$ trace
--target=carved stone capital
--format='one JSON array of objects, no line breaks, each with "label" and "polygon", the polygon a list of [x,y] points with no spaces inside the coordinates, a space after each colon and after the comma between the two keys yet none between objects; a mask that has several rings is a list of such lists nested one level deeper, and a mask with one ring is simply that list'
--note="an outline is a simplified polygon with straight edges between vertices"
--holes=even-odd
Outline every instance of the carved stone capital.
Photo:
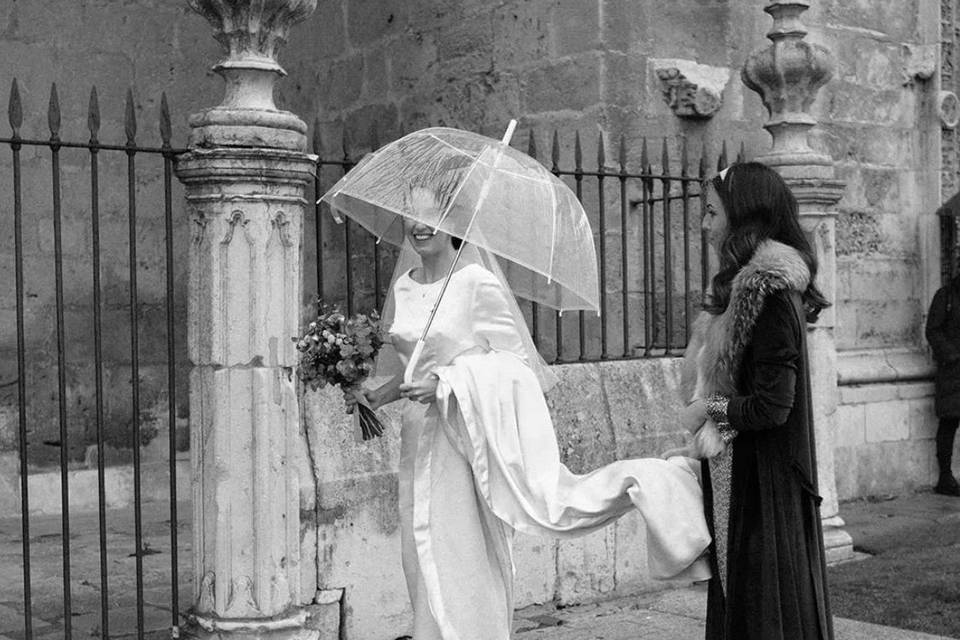
[{"label": "carved stone capital", "polygon": [[799,17],[809,6],[809,2],[797,0],[787,1],[773,0],[763,9],[774,18],[773,27],[767,35],[772,44],[751,54],[745,62],[741,75],[744,84],[759,94],[770,116],[765,126],[774,140],[771,151],[759,159],[775,167],[805,166],[805,174],[819,173],[809,169],[823,165],[822,178],[833,174],[831,157],[812,151],[807,139],[808,130],[816,124],[816,120],[809,112],[820,88],[827,83],[834,73],[835,63],[833,55],[826,47],[804,41],[807,32]]},{"label": "carved stone capital", "polygon": [[223,47],[227,56],[212,68],[226,80],[224,98],[221,105],[190,116],[189,122],[192,130],[189,144],[193,147],[256,147],[301,150],[305,149],[307,125],[295,114],[277,109],[272,95],[275,79],[286,74],[276,59],[292,25],[306,18],[315,8],[317,0],[234,0],[230,2],[219,0],[189,0],[189,6],[209,21],[214,27],[214,36]]},{"label": "carved stone capital", "polygon": [[652,59],[651,63],[656,74],[662,85],[663,96],[668,105],[678,117],[699,119],[712,117],[722,106],[722,95],[730,75],[730,69],[699,64],[691,60],[668,59]]}]

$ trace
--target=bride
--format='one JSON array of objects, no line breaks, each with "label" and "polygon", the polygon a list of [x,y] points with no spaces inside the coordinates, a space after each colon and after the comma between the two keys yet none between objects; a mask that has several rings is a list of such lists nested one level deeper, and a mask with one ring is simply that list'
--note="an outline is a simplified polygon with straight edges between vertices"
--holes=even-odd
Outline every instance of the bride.
[{"label": "bride", "polygon": [[[403,400],[399,480],[402,562],[414,613],[414,640],[508,640],[513,612],[513,532],[556,537],[581,536],[602,527],[636,507],[645,521],[650,570],[653,576],[704,579],[710,575],[700,557],[710,542],[698,479],[684,458],[621,460],[579,476],[561,464],[554,430],[543,393],[556,381],[536,351],[512,295],[493,257],[472,246],[466,248],[443,296],[410,384],[403,383],[402,366],[406,365],[440,293],[444,277],[454,262],[460,239],[404,219],[405,253],[414,260],[399,259],[383,319],[397,356],[396,375],[380,387],[363,391],[372,408]],[[410,191],[410,204],[426,214],[440,215],[442,195],[416,186]],[[348,411],[354,410],[355,400],[345,396]]]}]

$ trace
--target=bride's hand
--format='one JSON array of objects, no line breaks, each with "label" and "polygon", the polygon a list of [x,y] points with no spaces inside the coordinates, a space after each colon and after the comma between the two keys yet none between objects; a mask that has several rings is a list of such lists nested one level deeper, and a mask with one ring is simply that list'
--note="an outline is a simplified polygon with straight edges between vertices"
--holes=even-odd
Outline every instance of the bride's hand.
[{"label": "bride's hand", "polygon": [[[352,414],[355,410],[358,401],[355,395],[359,389],[355,388],[342,389],[345,406],[345,413]],[[361,388],[359,391],[367,401],[371,408],[376,409],[378,405],[376,391],[371,389]]]},{"label": "bride's hand", "polygon": [[435,374],[430,374],[426,378],[410,383],[404,383],[399,386],[400,397],[421,403],[428,404],[436,400],[436,393],[438,378]]}]

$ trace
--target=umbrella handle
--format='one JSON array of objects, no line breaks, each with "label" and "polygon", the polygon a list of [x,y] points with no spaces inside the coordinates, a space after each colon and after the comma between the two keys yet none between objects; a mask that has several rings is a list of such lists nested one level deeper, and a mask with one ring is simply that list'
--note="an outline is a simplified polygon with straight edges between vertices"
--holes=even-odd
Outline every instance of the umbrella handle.
[{"label": "umbrella handle", "polygon": [[421,356],[424,346],[424,339],[421,337],[417,342],[409,361],[405,369],[403,379],[404,383],[408,384],[412,382],[413,372]]}]

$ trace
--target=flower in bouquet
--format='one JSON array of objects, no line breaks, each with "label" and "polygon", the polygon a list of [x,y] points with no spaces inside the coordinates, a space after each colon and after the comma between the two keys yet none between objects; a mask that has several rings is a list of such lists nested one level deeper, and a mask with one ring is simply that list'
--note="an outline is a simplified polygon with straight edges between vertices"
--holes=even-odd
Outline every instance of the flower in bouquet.
[{"label": "flower in bouquet", "polygon": [[346,392],[352,392],[357,400],[356,413],[364,440],[382,435],[383,426],[361,392],[361,384],[373,371],[375,360],[383,342],[379,315],[375,311],[368,315],[358,314],[348,318],[338,307],[323,304],[316,320],[310,323],[304,335],[293,339],[300,354],[297,376],[314,391],[329,385],[338,386]]}]

